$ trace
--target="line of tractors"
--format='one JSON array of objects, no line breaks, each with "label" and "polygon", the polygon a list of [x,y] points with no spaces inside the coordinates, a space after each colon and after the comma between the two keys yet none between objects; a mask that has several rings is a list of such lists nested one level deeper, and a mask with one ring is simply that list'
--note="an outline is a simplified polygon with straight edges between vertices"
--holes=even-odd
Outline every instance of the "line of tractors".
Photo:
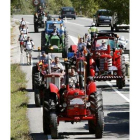
[{"label": "line of tractors", "polygon": [[[43,128],[44,134],[51,135],[53,139],[59,138],[58,131],[58,126],[60,121],[71,122],[72,124],[75,122],[79,122],[83,120],[88,120],[88,126],[90,134],[95,134],[95,138],[102,138],[104,129],[104,120],[103,103],[102,90],[97,88],[95,81],[107,81],[116,80],[117,88],[122,89],[125,85],[125,60],[123,56],[123,51],[117,43],[118,39],[117,34],[111,33],[95,33],[95,35],[87,45],[88,51],[79,52],[77,44],[68,47],[68,33],[65,28],[63,36],[51,35],[53,28],[52,26],[56,25],[58,28],[60,24],[64,24],[62,20],[54,21],[46,21],[45,30],[41,34],[41,50],[50,53],[62,53],[62,57],[64,58],[65,73],[60,73],[52,72],[51,64],[51,60],[48,60],[48,64],[44,64],[41,60],[32,68],[32,83],[34,92],[35,102],[36,106],[39,107],[43,106]],[[78,79],[78,85],[75,87],[69,87],[69,70],[73,67],[75,67],[77,73]],[[107,50],[99,50],[98,47],[102,40],[106,40],[107,44]],[[65,80],[65,86],[62,86],[63,80]]]}]

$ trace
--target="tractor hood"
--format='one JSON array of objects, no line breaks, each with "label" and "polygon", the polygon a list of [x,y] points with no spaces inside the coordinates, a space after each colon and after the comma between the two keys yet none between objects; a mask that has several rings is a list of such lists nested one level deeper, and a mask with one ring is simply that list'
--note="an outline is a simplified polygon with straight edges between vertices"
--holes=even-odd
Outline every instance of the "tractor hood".
[{"label": "tractor hood", "polygon": [[79,96],[85,96],[85,95],[84,91],[83,91],[79,89],[70,89],[67,94],[67,96],[69,96],[77,98]]}]

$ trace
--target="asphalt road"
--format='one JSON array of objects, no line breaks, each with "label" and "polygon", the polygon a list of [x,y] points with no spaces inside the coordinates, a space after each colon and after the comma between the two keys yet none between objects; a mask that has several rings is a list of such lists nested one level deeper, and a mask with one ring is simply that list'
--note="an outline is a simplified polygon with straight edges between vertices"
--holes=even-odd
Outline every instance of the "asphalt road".
[{"label": "asphalt road", "polygon": [[[105,116],[104,121],[105,121],[104,134],[102,139],[105,140],[111,139],[112,140],[119,139],[125,139],[123,140],[129,139],[129,82],[130,81],[126,80],[126,87],[125,87],[121,90],[117,89],[115,81],[107,82],[96,82],[97,86],[98,87],[102,88],[103,92],[104,115]],[[35,107],[34,98],[34,93],[32,90],[32,76],[31,72],[32,70],[32,66],[27,66],[26,63],[26,59],[25,52],[24,54],[20,54],[20,62],[22,70],[27,73],[26,77],[28,82],[27,84],[27,88],[29,99],[28,110],[27,115],[29,119],[30,133],[34,140],[44,140],[51,139],[51,137],[49,134],[48,136],[43,134],[42,121],[42,108],[37,108]],[[60,139],[95,139],[95,135],[92,135],[88,133],[88,125],[87,121],[83,121],[83,122],[73,124],[69,123],[60,122],[59,127],[59,133]],[[91,25],[92,19],[84,18],[80,18],[80,17],[75,20],[67,19],[66,24],[65,22],[69,35],[69,45],[76,44],[78,35],[82,36],[87,32],[90,25]],[[17,15],[12,17],[16,20],[20,20],[23,16],[28,23],[29,30],[29,34],[33,40],[35,44],[35,51],[31,54],[33,54],[33,60],[32,65],[34,65],[37,61],[38,63],[37,55],[38,57],[37,47],[41,46],[41,34],[39,33],[34,33],[33,24],[33,16],[27,15]],[[125,31],[116,32],[119,34],[117,35],[123,36],[129,40],[129,32]],[[110,27],[106,26],[102,26],[97,28],[101,31],[110,31]],[[59,57],[61,57],[61,54],[58,54]],[[129,50],[129,44],[127,47],[128,47]]]}]

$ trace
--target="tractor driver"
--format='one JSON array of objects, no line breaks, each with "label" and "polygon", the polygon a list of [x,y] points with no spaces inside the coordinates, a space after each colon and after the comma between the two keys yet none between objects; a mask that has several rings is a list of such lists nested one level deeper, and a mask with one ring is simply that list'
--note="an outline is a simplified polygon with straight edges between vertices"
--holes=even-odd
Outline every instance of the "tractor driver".
[{"label": "tractor driver", "polygon": [[52,62],[51,69],[52,67],[52,72],[59,73],[63,73],[64,75],[64,66],[60,63],[59,59],[60,58],[56,56],[55,58],[55,62],[53,64]]},{"label": "tractor driver", "polygon": [[43,55],[39,58],[41,59],[39,60],[44,62],[44,64],[48,64],[48,62],[49,58],[52,62],[52,60],[51,56],[47,53],[44,52],[46,51],[42,51],[41,54]]},{"label": "tractor driver", "polygon": [[53,35],[51,36],[55,35],[59,36],[59,32],[57,30],[55,25],[52,33],[51,35]]},{"label": "tractor driver", "polygon": [[104,40],[102,40],[102,45],[98,47],[98,50],[107,50],[107,48],[106,41]]},{"label": "tractor driver", "polygon": [[73,68],[72,66],[71,71],[69,75],[69,84],[70,88],[76,88],[78,86],[78,82],[77,71],[76,73],[74,66]]}]

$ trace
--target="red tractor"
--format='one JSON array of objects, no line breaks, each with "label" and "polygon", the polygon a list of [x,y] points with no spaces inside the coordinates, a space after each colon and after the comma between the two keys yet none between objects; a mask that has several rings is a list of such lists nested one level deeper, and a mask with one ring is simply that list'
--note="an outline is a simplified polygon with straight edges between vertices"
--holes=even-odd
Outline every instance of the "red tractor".
[{"label": "red tractor", "polygon": [[[92,44],[91,42],[89,61],[88,65],[89,63],[88,71],[90,72],[89,75],[92,76],[93,76],[94,80],[101,81],[101,80],[106,81],[116,80],[117,85],[119,89],[122,89],[125,85],[125,57],[121,54],[123,54],[123,50],[117,45],[118,38],[117,34],[111,33],[97,33],[93,40]],[[99,49],[102,41],[104,40],[106,43],[106,49]]]},{"label": "red tractor", "polygon": [[[89,52],[87,56],[87,66],[88,64],[87,71],[87,76],[91,76],[97,81],[107,81],[116,80],[117,86],[120,90],[121,89],[125,86],[125,73],[126,75],[125,66],[125,57],[121,54],[123,54],[123,50],[122,46],[119,46],[118,43],[118,38],[117,34],[111,33],[97,33],[93,36],[91,44],[88,43],[87,46]],[[78,50],[76,45],[71,45],[69,51],[71,52],[75,52],[75,54]],[[101,49],[100,46],[102,45],[102,41],[106,42],[106,49]]]},{"label": "red tractor", "polygon": [[[86,66],[86,61],[85,57],[73,57],[64,62],[65,64],[65,76],[60,73],[51,73],[45,76],[44,80],[46,84],[46,89],[44,92],[43,114],[43,128],[44,134],[51,134],[52,138],[55,139],[59,138],[58,131],[58,126],[60,121],[71,122],[72,124],[75,122],[79,122],[83,120],[88,120],[89,129],[89,133],[94,134],[95,134],[96,138],[102,138],[104,126],[104,117],[103,106],[102,91],[101,89],[97,89],[96,86],[95,82],[93,81],[93,77],[87,77],[86,74],[87,64]],[[69,70],[73,65],[76,67],[76,71],[78,76],[78,82],[75,87],[70,87],[69,84]],[[64,76],[65,82],[65,87],[62,83],[62,76]]]}]

